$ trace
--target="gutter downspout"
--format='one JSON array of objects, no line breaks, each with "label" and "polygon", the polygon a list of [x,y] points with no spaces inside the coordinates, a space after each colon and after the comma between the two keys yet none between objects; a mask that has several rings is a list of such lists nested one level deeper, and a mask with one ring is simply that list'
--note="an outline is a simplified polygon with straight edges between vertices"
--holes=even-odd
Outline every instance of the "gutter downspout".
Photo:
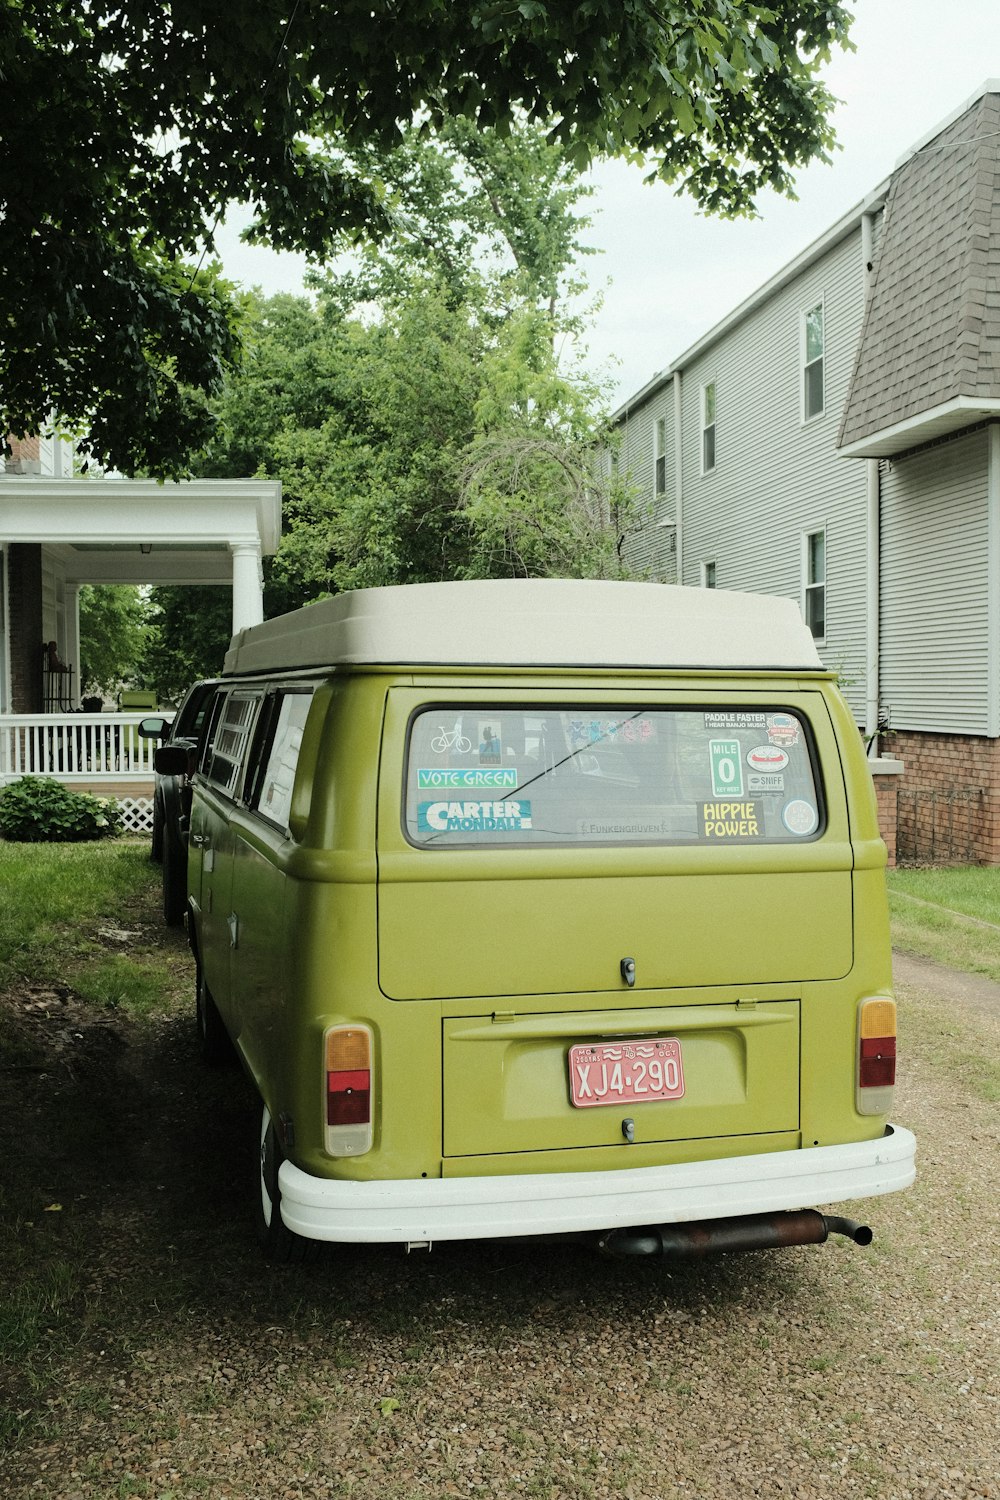
[{"label": "gutter downspout", "polygon": [[880,656],[879,644],[880,630],[880,472],[878,459],[866,460],[867,472],[867,491],[866,498],[867,532],[866,629],[866,689],[865,734],[869,757],[877,758],[880,752],[877,741],[879,726]]},{"label": "gutter downspout", "polygon": [[988,649],[989,671],[987,695],[987,734],[992,737],[1000,736],[1000,425],[992,424],[988,430],[988,586]]},{"label": "gutter downspout", "polygon": [[[880,688],[880,472],[878,459],[870,459],[866,461],[867,471],[866,498],[866,682],[865,735],[869,757],[878,758],[879,702]],[[866,305],[870,288],[874,241],[874,213],[864,213],[861,222],[861,241]]]},{"label": "gutter downspout", "polygon": [[676,582],[683,585],[683,458],[682,435],[682,372],[678,369],[673,372],[675,481],[675,534],[676,556]]}]

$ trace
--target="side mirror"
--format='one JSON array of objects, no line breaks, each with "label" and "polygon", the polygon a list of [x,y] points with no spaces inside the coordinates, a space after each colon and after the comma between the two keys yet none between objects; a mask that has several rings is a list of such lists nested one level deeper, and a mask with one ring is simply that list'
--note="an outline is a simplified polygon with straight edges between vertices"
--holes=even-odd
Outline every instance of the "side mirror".
[{"label": "side mirror", "polygon": [[161,739],[165,737],[170,722],[165,718],[160,716],[151,716],[142,719],[137,726],[139,736],[145,739]]},{"label": "side mirror", "polygon": [[166,745],[158,748],[154,755],[154,767],[158,773],[166,775],[187,775],[189,751],[183,745]]}]

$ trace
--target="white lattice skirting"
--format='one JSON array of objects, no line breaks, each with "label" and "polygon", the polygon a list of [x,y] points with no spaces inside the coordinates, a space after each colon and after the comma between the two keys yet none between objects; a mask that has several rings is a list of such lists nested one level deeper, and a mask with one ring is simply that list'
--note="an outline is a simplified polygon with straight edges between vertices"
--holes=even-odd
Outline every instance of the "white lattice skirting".
[{"label": "white lattice skirting", "polygon": [[121,796],[116,799],[121,810],[123,831],[127,833],[150,833],[153,825],[153,799],[149,797],[135,797]]}]

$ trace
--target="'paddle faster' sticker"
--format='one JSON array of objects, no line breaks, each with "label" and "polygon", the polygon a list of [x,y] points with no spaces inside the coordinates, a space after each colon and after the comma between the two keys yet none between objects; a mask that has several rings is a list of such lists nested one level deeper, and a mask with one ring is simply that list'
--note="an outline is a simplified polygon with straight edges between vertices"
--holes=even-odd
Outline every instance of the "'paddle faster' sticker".
[{"label": "'paddle faster' sticker", "polygon": [[441,801],[418,804],[418,830],[419,834],[501,833],[531,829],[531,802],[522,800],[499,800],[495,801]]}]

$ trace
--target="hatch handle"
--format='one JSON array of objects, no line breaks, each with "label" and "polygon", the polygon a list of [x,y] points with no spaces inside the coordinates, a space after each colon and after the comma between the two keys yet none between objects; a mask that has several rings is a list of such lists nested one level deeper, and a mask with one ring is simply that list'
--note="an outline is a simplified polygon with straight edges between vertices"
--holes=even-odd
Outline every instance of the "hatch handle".
[{"label": "hatch handle", "polygon": [[634,958],[630,957],[623,957],[620,961],[620,969],[621,977],[629,987],[634,987],[636,975],[636,966]]}]

